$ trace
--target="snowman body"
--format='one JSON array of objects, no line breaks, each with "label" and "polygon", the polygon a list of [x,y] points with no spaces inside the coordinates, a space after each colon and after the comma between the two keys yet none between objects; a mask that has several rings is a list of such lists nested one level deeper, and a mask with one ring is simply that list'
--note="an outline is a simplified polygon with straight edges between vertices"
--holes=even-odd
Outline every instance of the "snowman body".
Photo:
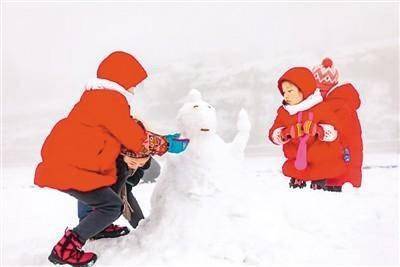
[{"label": "snowman body", "polygon": [[144,242],[152,245],[154,250],[154,242],[157,243],[158,250],[165,253],[170,249],[172,254],[178,253],[175,246],[180,246],[179,251],[200,253],[206,251],[220,255],[222,250],[226,253],[228,247],[233,244],[231,238],[236,235],[230,232],[235,222],[235,218],[239,218],[242,210],[240,198],[243,194],[241,184],[246,183],[243,174],[243,152],[249,138],[250,126],[246,112],[242,110],[239,115],[238,126],[238,133],[232,143],[226,143],[216,132],[216,112],[214,108],[202,99],[199,91],[190,91],[191,100],[180,109],[177,119],[180,130],[183,136],[190,139],[188,147],[184,153],[176,155],[169,155],[162,174],[158,181],[153,193],[151,201],[151,214],[142,225],[141,231],[146,231],[142,236]]}]

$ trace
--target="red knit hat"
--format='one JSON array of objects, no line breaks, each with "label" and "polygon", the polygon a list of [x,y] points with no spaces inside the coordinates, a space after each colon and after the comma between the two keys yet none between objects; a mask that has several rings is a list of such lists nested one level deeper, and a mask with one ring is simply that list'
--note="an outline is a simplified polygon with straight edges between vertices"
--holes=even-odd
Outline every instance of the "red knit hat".
[{"label": "red knit hat", "polygon": [[143,81],[147,76],[146,72],[140,63],[131,55],[125,52],[117,51],[112,53],[101,62],[98,68],[97,73],[97,77],[102,79],[106,79],[117,83],[127,90]]},{"label": "red knit hat", "polygon": [[306,98],[312,94],[313,94],[316,89],[316,82],[312,73],[308,68],[302,67],[294,67],[285,72],[282,76],[278,81],[278,87],[280,91],[280,92],[283,96],[282,84],[285,80],[297,86],[299,89],[303,94],[304,98]]},{"label": "red knit hat", "polygon": [[317,86],[322,89],[329,89],[331,88],[338,83],[339,74],[337,69],[333,66],[333,61],[329,58],[325,58],[320,65],[313,67],[312,71],[314,76],[317,83]]}]

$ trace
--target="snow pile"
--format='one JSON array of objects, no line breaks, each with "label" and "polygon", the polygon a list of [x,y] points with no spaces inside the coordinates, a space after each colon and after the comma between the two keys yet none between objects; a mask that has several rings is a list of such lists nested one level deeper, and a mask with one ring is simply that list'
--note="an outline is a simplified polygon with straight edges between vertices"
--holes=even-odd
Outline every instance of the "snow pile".
[{"label": "snow pile", "polygon": [[226,144],[216,133],[217,129],[215,108],[201,99],[201,94],[196,90],[191,90],[189,97],[189,102],[185,103],[179,112],[177,120],[183,135],[191,140],[187,150],[182,155],[173,155],[168,158],[165,169],[156,186],[151,201],[152,207],[150,216],[145,220],[130,239],[133,243],[137,242],[142,251],[150,251],[168,260],[179,258],[183,254],[198,258],[208,258],[204,255],[212,255],[218,258],[227,258],[241,261],[245,258],[239,250],[240,237],[231,233],[232,229],[242,227],[240,218],[244,209],[242,206],[243,200],[239,191],[247,187],[243,179],[243,153],[249,137],[250,125],[246,112],[242,110],[239,115],[238,125],[238,133],[232,143]]},{"label": "snow pile", "polygon": [[[227,247],[219,255],[211,254],[217,250],[198,248],[197,258],[185,248],[174,258],[168,251],[176,252],[183,247],[182,243],[193,249],[198,243],[189,244],[176,238],[169,240],[163,239],[157,240],[153,237],[144,238],[144,229],[138,229],[123,238],[89,241],[83,249],[93,251],[99,255],[99,259],[95,266],[135,266],[148,267],[161,266],[166,267],[189,266],[234,266],[244,257],[243,262],[237,266],[268,266],[272,265],[289,266],[321,266],[325,265],[338,266],[376,266],[397,265],[399,258],[398,196],[399,176],[399,154],[365,154],[365,167],[363,173],[363,186],[359,189],[344,193],[320,192],[306,188],[302,190],[290,190],[286,179],[280,172],[282,157],[246,157],[243,166],[244,174],[242,178],[248,185],[238,194],[244,201],[232,223],[226,224],[221,235],[228,232],[233,245]],[[76,201],[72,198],[55,190],[40,189],[31,185],[33,173],[32,168],[6,168],[4,172],[4,182],[2,190],[3,207],[1,211],[3,230],[2,240],[3,248],[3,257],[2,266],[50,266],[47,258],[52,248],[61,236],[66,226],[73,227],[77,224]],[[187,198],[176,217],[176,222],[172,221],[170,225],[165,225],[164,234],[172,238],[174,232],[184,236],[208,237],[210,232],[217,232],[216,227],[223,224],[218,221],[223,215],[201,212],[199,206],[192,201],[192,210]],[[143,183],[133,189],[133,193],[142,207],[146,218],[150,213],[150,200],[155,184]],[[184,234],[174,227],[184,219],[193,222]],[[183,173],[188,173],[184,166],[180,166],[181,180],[188,179]],[[123,225],[127,225],[126,219],[121,218],[117,223]],[[170,213],[176,213],[178,207],[172,206]],[[195,221],[200,220],[205,224],[200,226]],[[217,236],[214,240],[223,240]]]}]

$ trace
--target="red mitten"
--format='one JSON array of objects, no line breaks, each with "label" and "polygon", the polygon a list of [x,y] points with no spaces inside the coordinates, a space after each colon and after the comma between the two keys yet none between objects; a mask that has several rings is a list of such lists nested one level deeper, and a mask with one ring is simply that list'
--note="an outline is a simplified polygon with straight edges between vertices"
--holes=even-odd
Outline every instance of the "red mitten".
[{"label": "red mitten", "polygon": [[284,133],[287,138],[295,139],[296,138],[302,137],[304,134],[303,128],[301,123],[296,123],[298,124],[292,125],[288,128],[285,128],[284,131],[281,132]]},{"label": "red mitten", "polygon": [[310,136],[321,135],[321,133],[323,137],[324,132],[321,126],[320,126],[314,122],[309,120],[308,120],[303,123],[303,130],[305,134],[309,134]]},{"label": "red mitten", "polygon": [[316,133],[316,127],[317,127],[315,123],[313,121],[307,120],[303,123],[303,129],[304,133],[309,135],[314,136]]},{"label": "red mitten", "polygon": [[318,137],[321,141],[324,137],[325,133],[323,128],[319,125],[317,125],[316,129],[316,133],[315,133]]},{"label": "red mitten", "polygon": [[291,131],[290,126],[289,128],[285,128],[281,131],[280,138],[283,141],[281,142],[285,142],[292,138],[291,135]]},{"label": "red mitten", "polygon": [[303,130],[305,134],[309,134],[311,136],[315,136],[317,135],[319,139],[322,139],[324,136],[324,129],[319,125],[313,122],[313,121],[308,120],[303,123]]}]

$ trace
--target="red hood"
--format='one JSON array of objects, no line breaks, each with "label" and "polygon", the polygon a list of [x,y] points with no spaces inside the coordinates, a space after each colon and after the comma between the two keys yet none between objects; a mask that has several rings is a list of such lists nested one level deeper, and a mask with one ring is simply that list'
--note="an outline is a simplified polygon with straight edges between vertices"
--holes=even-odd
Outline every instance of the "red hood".
[{"label": "red hood", "polygon": [[326,98],[329,100],[337,99],[341,99],[345,101],[349,106],[350,107],[356,110],[360,107],[361,103],[361,101],[359,95],[357,91],[352,84],[348,83],[349,84],[344,84],[339,86],[335,88],[331,91],[328,94]]},{"label": "red hood", "polygon": [[112,53],[101,62],[97,71],[97,77],[103,79],[109,80],[117,83],[126,89],[128,89],[139,84],[141,82],[148,76],[142,65],[138,62],[136,58],[129,54],[121,51],[117,51]]},{"label": "red hood", "polygon": [[282,85],[282,83],[285,81],[291,82],[295,85],[302,91],[304,98],[306,98],[312,94],[316,89],[317,88],[315,79],[312,73],[308,68],[302,67],[295,67],[290,69],[282,75],[282,76],[278,81],[278,87],[280,91],[280,92],[283,96]]}]

